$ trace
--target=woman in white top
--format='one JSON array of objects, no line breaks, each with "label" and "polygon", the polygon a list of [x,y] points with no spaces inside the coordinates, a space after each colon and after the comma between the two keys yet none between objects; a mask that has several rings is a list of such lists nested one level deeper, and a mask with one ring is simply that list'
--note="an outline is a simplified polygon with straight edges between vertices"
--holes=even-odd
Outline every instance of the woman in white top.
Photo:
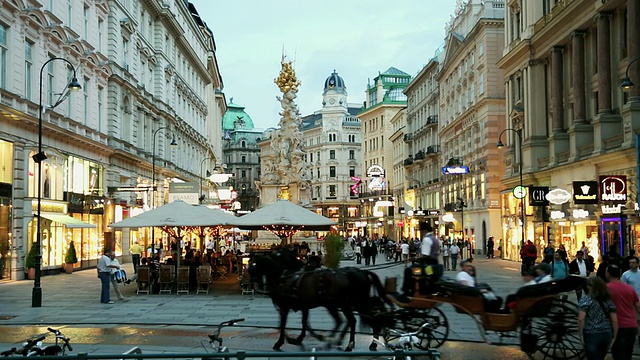
[{"label": "woman in white top", "polygon": [[442,249],[441,249],[443,260],[443,266],[445,271],[449,271],[451,269],[450,266],[450,260],[449,262],[450,256],[450,247],[448,243],[446,242],[442,242]]}]

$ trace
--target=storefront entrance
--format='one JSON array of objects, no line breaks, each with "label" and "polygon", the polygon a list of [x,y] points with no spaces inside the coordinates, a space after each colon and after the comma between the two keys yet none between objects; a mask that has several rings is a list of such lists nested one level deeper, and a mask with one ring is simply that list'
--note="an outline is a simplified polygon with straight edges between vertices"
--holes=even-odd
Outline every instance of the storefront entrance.
[{"label": "storefront entrance", "polygon": [[6,280],[11,278],[11,251],[10,251],[12,244],[11,212],[12,208],[11,203],[11,185],[3,183],[0,183],[0,280]]},{"label": "storefront entrance", "polygon": [[626,216],[617,217],[601,218],[601,238],[600,251],[605,254],[610,251],[614,251],[622,256],[626,255],[623,244],[624,244],[626,224]]}]

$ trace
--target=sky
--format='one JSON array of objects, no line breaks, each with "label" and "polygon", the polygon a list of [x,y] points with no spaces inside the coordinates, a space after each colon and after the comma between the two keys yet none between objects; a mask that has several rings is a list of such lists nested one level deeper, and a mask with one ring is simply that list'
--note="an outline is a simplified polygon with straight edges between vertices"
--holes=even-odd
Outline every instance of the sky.
[{"label": "sky", "polygon": [[445,25],[450,19],[455,7],[456,0],[305,0],[291,1],[268,0],[190,0],[213,33],[216,46],[216,54],[227,100],[244,106],[258,128],[264,129],[277,126],[281,108],[275,97],[281,94],[273,80],[279,75],[282,51],[292,62],[300,83],[297,102],[302,115],[308,115],[321,108],[324,81],[335,69],[345,82],[349,103],[363,104],[367,83],[380,73],[393,66],[413,76],[418,73],[444,44]]}]

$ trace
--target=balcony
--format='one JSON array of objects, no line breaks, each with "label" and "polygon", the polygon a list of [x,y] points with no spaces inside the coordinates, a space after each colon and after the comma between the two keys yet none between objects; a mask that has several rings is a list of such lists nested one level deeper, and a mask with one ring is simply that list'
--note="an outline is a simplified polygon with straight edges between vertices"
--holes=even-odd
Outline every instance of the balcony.
[{"label": "balcony", "polygon": [[436,115],[430,115],[432,116],[428,116],[427,119],[426,126],[430,126],[437,125],[438,123],[438,116]]},{"label": "balcony", "polygon": [[404,142],[409,142],[413,140],[413,134],[407,133],[409,134],[404,134],[404,137],[403,138]]},{"label": "balcony", "polygon": [[424,160],[425,158],[425,152],[422,150],[420,150],[420,151],[416,153],[414,158],[416,161],[419,160]]},{"label": "balcony", "polygon": [[431,154],[435,154],[439,152],[440,150],[440,146],[438,145],[432,145],[427,147],[426,152],[427,155]]},{"label": "balcony", "polygon": [[413,165],[414,161],[412,156],[409,156],[409,157],[405,159],[403,163],[405,165],[403,166],[408,166]]},{"label": "balcony", "polygon": [[454,157],[449,159],[446,165],[449,166],[462,166],[462,159],[457,157]]}]

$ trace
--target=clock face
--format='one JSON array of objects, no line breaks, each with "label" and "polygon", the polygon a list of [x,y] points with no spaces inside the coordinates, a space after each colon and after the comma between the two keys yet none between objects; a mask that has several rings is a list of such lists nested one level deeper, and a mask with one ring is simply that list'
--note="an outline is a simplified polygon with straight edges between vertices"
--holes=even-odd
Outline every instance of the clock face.
[{"label": "clock face", "polygon": [[513,195],[518,199],[522,199],[526,197],[527,192],[525,187],[519,185],[513,188]]},{"label": "clock face", "polygon": [[333,98],[332,97],[329,101],[330,104],[334,104],[335,103],[335,99]]}]

